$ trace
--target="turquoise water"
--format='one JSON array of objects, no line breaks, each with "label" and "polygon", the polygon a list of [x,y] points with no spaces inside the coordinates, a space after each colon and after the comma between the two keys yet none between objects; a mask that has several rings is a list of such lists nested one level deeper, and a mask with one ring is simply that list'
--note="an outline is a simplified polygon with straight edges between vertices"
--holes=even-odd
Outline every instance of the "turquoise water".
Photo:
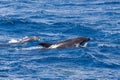
[{"label": "turquoise water", "polygon": [[[0,0],[0,80],[119,80],[120,78],[120,22],[120,1],[118,0],[61,0],[32,0]],[[42,47],[38,45],[41,42],[46,42],[53,43],[61,41],[72,38],[83,36],[92,38],[96,39],[89,41],[87,47],[71,48],[60,49],[42,50],[41,51]],[[8,45],[4,46],[1,44],[6,44],[13,39],[20,39],[26,36],[37,36],[42,37],[40,41],[34,41],[23,44]]]}]

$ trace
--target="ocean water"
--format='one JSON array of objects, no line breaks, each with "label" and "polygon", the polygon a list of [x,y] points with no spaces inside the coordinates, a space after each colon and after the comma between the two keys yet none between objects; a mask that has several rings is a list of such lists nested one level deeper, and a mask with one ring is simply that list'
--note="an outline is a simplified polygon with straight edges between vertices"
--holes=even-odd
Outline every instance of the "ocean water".
[{"label": "ocean water", "polygon": [[[0,80],[120,80],[120,0],[0,0]],[[41,42],[46,42],[53,43],[61,41],[72,38],[83,36],[93,38],[95,39],[89,41],[87,47],[71,48],[60,49],[42,50],[41,51],[42,47],[38,45],[40,41]],[[26,36],[38,36],[42,38],[38,41],[34,41],[23,44],[6,45],[10,40],[15,39],[20,39]]]}]

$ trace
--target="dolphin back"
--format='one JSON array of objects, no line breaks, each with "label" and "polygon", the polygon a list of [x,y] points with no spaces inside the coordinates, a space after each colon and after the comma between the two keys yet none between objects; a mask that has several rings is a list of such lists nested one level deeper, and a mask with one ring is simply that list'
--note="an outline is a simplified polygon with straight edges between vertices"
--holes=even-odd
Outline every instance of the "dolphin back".
[{"label": "dolphin back", "polygon": [[47,48],[51,46],[53,44],[42,42],[38,44],[41,46]]}]

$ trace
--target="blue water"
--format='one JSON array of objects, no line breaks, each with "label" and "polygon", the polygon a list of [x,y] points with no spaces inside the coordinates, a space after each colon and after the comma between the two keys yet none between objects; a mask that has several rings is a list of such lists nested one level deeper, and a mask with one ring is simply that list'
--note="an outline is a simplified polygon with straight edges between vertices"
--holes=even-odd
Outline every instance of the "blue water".
[{"label": "blue water", "polygon": [[[13,39],[20,39],[26,36],[40,36],[41,40],[38,42],[37,41],[33,42],[29,42],[21,45],[5,46],[0,46],[0,80],[120,80],[120,0],[0,0],[0,44],[4,44]],[[79,36],[83,36],[92,38],[96,39],[89,41],[87,47],[72,48],[60,49],[45,50],[41,50],[42,47],[38,46],[39,42],[48,42],[53,43],[72,38],[78,37]]]}]

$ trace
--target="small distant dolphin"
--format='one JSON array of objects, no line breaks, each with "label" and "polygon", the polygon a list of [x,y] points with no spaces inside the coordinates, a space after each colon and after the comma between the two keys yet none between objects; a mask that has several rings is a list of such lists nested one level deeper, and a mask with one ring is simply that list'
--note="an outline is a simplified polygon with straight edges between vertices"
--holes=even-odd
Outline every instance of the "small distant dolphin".
[{"label": "small distant dolphin", "polygon": [[7,43],[11,44],[18,43],[23,43],[35,40],[39,40],[40,37],[38,36],[32,36],[28,37],[25,37],[21,39],[17,40],[13,39]]},{"label": "small distant dolphin", "polygon": [[9,43],[4,43],[0,44],[0,47],[5,47],[14,46],[15,43],[15,45],[18,44],[22,44],[27,42],[39,40],[41,38],[38,36],[28,36],[30,37],[25,37],[21,39],[12,39],[9,41],[7,42]]},{"label": "small distant dolphin", "polygon": [[76,38],[70,39],[63,41],[53,44],[43,42],[38,44],[42,46],[45,48],[51,48],[49,49],[57,48],[61,48],[74,47],[84,46],[86,42],[90,40],[90,38],[82,37],[78,37]]},{"label": "small distant dolphin", "polygon": [[20,40],[20,41],[18,42],[23,43],[35,40],[39,40],[40,37],[38,36],[33,36],[29,37],[26,37]]}]

